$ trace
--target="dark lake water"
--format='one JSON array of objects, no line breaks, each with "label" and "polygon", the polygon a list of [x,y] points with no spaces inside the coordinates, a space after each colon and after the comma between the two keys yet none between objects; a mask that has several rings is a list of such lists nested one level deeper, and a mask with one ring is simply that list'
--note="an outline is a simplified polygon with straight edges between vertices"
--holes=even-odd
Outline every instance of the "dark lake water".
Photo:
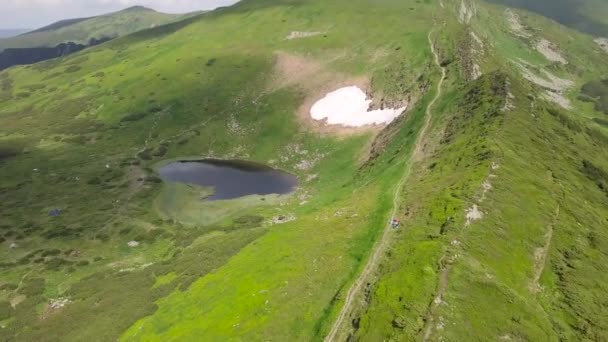
[{"label": "dark lake water", "polygon": [[[595,36],[608,36],[608,24],[591,19],[581,12],[582,3],[589,0],[487,0],[488,2],[505,5],[505,6],[525,9],[542,15],[552,19],[564,25]],[[608,1],[597,2],[596,6],[608,7]]]},{"label": "dark lake water", "polygon": [[177,182],[214,188],[214,192],[207,200],[226,200],[250,195],[286,194],[293,191],[297,185],[297,179],[294,175],[260,164],[243,161],[233,161],[208,159],[199,161],[181,161],[168,164],[159,170],[160,178],[166,181]]}]

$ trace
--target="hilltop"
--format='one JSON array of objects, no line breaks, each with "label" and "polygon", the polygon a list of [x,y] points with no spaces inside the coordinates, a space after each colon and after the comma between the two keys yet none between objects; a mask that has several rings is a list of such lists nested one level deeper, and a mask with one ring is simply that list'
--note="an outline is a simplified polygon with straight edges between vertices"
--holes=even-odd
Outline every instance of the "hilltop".
[{"label": "hilltop", "polygon": [[0,38],[7,38],[12,37],[25,33],[29,31],[29,29],[0,29]]},{"label": "hilltop", "polygon": [[[594,37],[534,13],[475,0],[246,0],[236,5],[125,36],[66,57],[0,71],[0,340],[124,341],[183,340],[321,341],[440,340],[600,340],[607,335],[608,251],[608,50]],[[160,173],[166,166],[205,159],[254,161],[298,178],[296,191],[286,195],[267,194],[212,201],[213,188],[168,180]],[[407,108],[393,120],[366,127],[342,127],[312,117],[312,106],[344,87],[359,87],[372,111]],[[398,218],[397,228],[387,223]]]},{"label": "hilltop", "polygon": [[10,38],[0,39],[0,51],[9,48],[25,48],[54,47],[62,43],[88,44],[91,39],[113,38],[157,26],[169,23],[184,17],[183,15],[160,13],[148,8],[140,6],[135,6],[120,11],[99,16],[84,18],[66,19],[32,31]]}]

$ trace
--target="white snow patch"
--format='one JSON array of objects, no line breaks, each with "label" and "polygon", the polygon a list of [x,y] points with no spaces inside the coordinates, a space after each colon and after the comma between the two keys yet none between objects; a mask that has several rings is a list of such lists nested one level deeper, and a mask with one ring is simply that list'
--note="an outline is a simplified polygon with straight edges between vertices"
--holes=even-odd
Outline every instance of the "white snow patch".
[{"label": "white snow patch", "polygon": [[373,100],[368,100],[366,95],[358,86],[349,86],[337,90],[327,94],[324,98],[316,102],[311,108],[310,113],[313,119],[318,121],[327,120],[327,124],[332,125],[339,125],[347,127],[360,127],[370,125],[389,124],[396,118],[403,113],[407,106],[395,109],[383,109],[368,111]]},{"label": "white snow patch", "polygon": [[546,59],[552,62],[558,62],[562,64],[568,64],[567,60],[555,49],[553,44],[548,40],[543,38],[538,42],[536,46],[536,50],[542,54]]},{"label": "white snow patch", "polygon": [[608,53],[608,38],[599,37],[594,40],[604,51]]},{"label": "white snow patch", "polygon": [[318,35],[323,34],[323,32],[316,32],[318,31],[313,32],[293,31],[285,38],[288,40],[311,37]]}]

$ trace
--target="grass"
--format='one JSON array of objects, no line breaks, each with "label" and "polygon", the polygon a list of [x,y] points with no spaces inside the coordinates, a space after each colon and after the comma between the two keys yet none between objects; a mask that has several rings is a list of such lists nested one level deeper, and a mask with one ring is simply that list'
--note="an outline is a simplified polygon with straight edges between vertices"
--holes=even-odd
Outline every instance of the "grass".
[{"label": "grass", "polygon": [[[540,90],[523,80],[511,60],[520,58],[574,81],[577,87],[601,78],[608,68],[590,38],[530,14],[523,20],[560,46],[571,65],[553,66],[533,49],[533,41],[515,38],[501,19],[504,8],[478,3],[478,14],[469,26],[459,24],[454,8],[429,1],[278,1],[250,0],[176,24],[143,31],[58,60],[0,72],[0,204],[0,318],[0,340],[166,340],[174,339],[321,340],[330,327],[351,284],[362,268],[386,222],[395,185],[402,173],[438,77],[426,40],[429,30],[437,29],[436,43],[449,71],[443,95],[434,108],[430,139],[424,143],[425,158],[416,164],[404,188],[399,214],[405,226],[394,234],[392,245],[362,303],[349,318],[358,328],[347,331],[364,340],[420,338],[428,316],[444,324],[444,331],[431,326],[431,339],[477,339],[486,340],[506,336],[535,340],[600,339],[608,331],[604,317],[606,227],[606,136],[593,121],[601,118],[592,103],[576,100],[572,89],[573,110],[560,109],[539,99]],[[413,97],[412,110],[374,140],[368,132],[344,137],[322,135],[302,127],[295,114],[308,95],[300,83],[274,89],[276,51],[307,57],[328,71],[348,77],[368,77],[374,94],[388,102],[401,100],[405,91]],[[301,187],[290,196],[241,199],[219,203],[199,202],[208,190],[161,183],[154,170],[160,164],[187,156],[255,160],[298,175]],[[475,30],[490,50],[474,60],[486,73],[475,82],[463,81],[462,37]],[[543,292],[530,292],[538,266],[534,252],[545,247],[547,229],[554,231],[539,281]],[[465,226],[466,210],[478,204],[484,218]],[[324,31],[324,35],[287,41],[290,31]],[[63,309],[51,309],[48,304],[59,297],[71,300]],[[273,225],[272,218],[281,215],[294,216],[294,221]],[[447,304],[428,309],[439,291]],[[445,290],[437,285],[448,268]],[[482,185],[487,179],[493,187],[484,194]],[[58,217],[48,215],[52,209],[62,209]],[[313,159],[312,168],[297,167]],[[513,108],[502,111],[509,98]],[[6,310],[6,302],[18,303]]]},{"label": "grass", "polygon": [[[3,71],[2,141],[12,148],[9,161],[1,165],[3,213],[2,221],[4,244],[16,243],[17,247],[0,252],[7,263],[0,271],[8,284],[18,284],[34,275],[45,280],[42,293],[28,295],[2,333],[4,338],[38,339],[43,336],[62,336],[63,340],[106,339],[132,335],[131,324],[144,325],[145,339],[166,336],[188,336],[196,331],[222,327],[213,334],[229,336],[236,315],[246,322],[238,333],[243,336],[271,335],[306,339],[321,336],[334,309],[331,299],[353,278],[382,227],[389,204],[384,194],[391,189],[405,155],[397,152],[391,161],[359,171],[370,136],[366,134],[340,139],[300,129],[294,113],[304,98],[297,86],[265,92],[273,67],[273,52],[312,53],[319,60],[351,45],[350,41],[364,29],[350,25],[353,16],[370,22],[369,14],[352,5],[350,12],[334,18],[336,5],[321,2],[291,4],[248,3],[191,20],[187,26],[157,29],[118,40],[66,58]],[[190,207],[191,189],[157,183],[153,168],[159,161],[177,159],[186,156],[212,156],[257,160],[299,174],[302,190],[287,198],[242,200],[206,206],[204,218],[196,205]],[[380,27],[371,33],[382,47],[402,46],[395,57],[370,60],[376,46],[361,47],[357,55],[347,55],[325,66],[340,72],[372,77],[376,69],[398,70],[412,84],[425,68],[421,45],[428,25],[421,19],[411,28],[412,42],[402,41],[404,32],[388,35]],[[328,36],[296,42],[282,40],[291,30],[317,27],[337,25]],[[393,11],[406,5],[389,1],[372,7],[377,14],[396,24],[405,17]],[[209,303],[209,326],[198,326],[191,321],[200,308],[191,306],[192,302]],[[40,321],[50,299],[68,297],[72,302]],[[396,96],[392,81],[384,76],[375,80],[376,91]],[[269,227],[271,217],[293,213],[297,221]],[[263,296],[272,300],[274,308],[267,313],[260,313],[257,306]],[[21,293],[9,286],[0,293],[0,299],[13,300]],[[319,160],[311,170],[301,170],[295,166],[308,157]],[[182,323],[166,327],[174,309],[181,308]],[[261,290],[266,286],[269,294],[245,301],[242,294]],[[139,169],[145,175],[143,184],[133,187],[132,172]],[[291,319],[278,326],[271,324],[281,312],[291,312]],[[83,324],[92,314],[108,317],[94,326]],[[266,26],[269,18],[281,17],[280,30]],[[280,300],[286,294],[307,294],[294,301]],[[236,122],[241,129],[226,135],[229,122]],[[63,211],[59,217],[47,216],[55,207]],[[26,258],[43,243],[46,250]],[[99,301],[96,311],[81,311]],[[129,248],[126,242],[139,241],[139,247]],[[201,256],[210,261],[203,267],[199,264]],[[68,321],[75,326],[66,334]],[[307,156],[293,151],[308,150]],[[318,17],[319,9],[329,15]]]},{"label": "grass", "polygon": [[[434,319],[430,329],[430,339],[462,340],[473,338],[483,340],[502,338],[521,338],[531,340],[598,339],[604,332],[603,322],[590,317],[604,314],[599,293],[603,287],[602,276],[591,276],[592,271],[602,273],[601,256],[584,235],[603,235],[606,200],[603,196],[602,169],[594,163],[605,158],[604,136],[587,126],[586,118],[575,111],[568,113],[530,97],[530,84],[520,81],[516,74],[492,73],[467,86],[456,79],[436,111],[435,144],[429,159],[417,166],[419,170],[406,186],[403,211],[407,218],[404,230],[394,244],[373,288],[370,303],[352,318],[357,320],[356,338],[364,340],[421,338],[425,331],[425,320]],[[601,62],[579,64],[577,54],[584,49],[567,49],[576,63],[579,75],[567,74],[568,79],[605,72]],[[503,42],[499,40],[495,43],[499,53],[486,58],[510,59],[517,50],[526,50],[525,42]],[[545,235],[550,228],[553,232],[545,265],[537,265],[534,254],[545,245]],[[473,204],[478,204],[485,217],[466,227],[464,213]],[[502,112],[505,96],[500,90],[508,78],[514,104],[512,111]],[[535,267],[540,267],[542,292],[536,294],[530,290]],[[441,304],[432,310],[432,302],[441,290]],[[440,290],[438,278],[447,273],[445,288]],[[487,179],[493,187],[483,195],[482,185]],[[481,7],[478,21],[484,22],[484,11],[494,9]],[[549,157],[558,150],[561,158]],[[580,278],[575,281],[570,272],[576,273]],[[576,265],[569,262],[570,257],[578,261]],[[478,33],[485,29],[474,25]],[[502,39],[511,39],[501,32]],[[496,26],[502,25],[492,17]],[[537,25],[543,20],[535,18]],[[593,157],[595,161],[583,160]]]},{"label": "grass", "polygon": [[91,39],[100,39],[106,37],[112,38],[129,34],[144,29],[169,23],[184,18],[184,15],[178,15],[161,13],[141,7],[137,7],[95,17],[65,20],[25,34],[13,37],[0,39],[0,51],[9,48],[53,47],[61,43],[70,42],[88,44]]}]

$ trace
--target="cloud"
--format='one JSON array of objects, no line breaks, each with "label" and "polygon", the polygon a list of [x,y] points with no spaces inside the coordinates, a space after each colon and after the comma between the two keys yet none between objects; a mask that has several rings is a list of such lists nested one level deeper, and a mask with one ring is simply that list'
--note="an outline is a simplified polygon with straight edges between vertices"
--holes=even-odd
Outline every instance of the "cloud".
[{"label": "cloud", "polygon": [[127,7],[138,5],[149,7],[161,12],[176,13],[184,13],[199,10],[210,9],[235,3],[238,0],[0,0],[2,9],[0,13],[0,28],[37,28],[62,19],[93,16],[123,9]]}]

